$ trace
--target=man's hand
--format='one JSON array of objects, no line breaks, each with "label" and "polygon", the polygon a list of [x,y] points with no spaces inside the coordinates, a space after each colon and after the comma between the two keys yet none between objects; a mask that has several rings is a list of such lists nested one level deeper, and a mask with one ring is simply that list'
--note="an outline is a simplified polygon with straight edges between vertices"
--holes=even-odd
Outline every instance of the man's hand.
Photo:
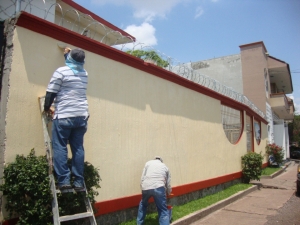
[{"label": "man's hand", "polygon": [[71,50],[71,48],[67,47],[64,49],[64,54],[69,53]]},{"label": "man's hand", "polygon": [[54,110],[50,109],[46,111],[44,109],[43,114],[45,114],[47,117],[52,119],[54,115]]}]

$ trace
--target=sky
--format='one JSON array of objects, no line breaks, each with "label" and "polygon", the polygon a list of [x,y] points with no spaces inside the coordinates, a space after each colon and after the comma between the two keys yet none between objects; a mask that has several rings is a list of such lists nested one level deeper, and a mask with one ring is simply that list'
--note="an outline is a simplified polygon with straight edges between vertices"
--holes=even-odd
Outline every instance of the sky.
[{"label": "sky", "polygon": [[300,112],[300,0],[73,0],[78,4],[125,31],[136,38],[136,43],[143,43],[139,46],[151,46],[156,50],[183,63],[192,62],[236,54],[240,53],[240,45],[256,42],[263,41],[268,52],[272,56],[289,64],[292,78],[293,88],[293,93],[288,96],[294,99],[294,104],[298,113]]}]

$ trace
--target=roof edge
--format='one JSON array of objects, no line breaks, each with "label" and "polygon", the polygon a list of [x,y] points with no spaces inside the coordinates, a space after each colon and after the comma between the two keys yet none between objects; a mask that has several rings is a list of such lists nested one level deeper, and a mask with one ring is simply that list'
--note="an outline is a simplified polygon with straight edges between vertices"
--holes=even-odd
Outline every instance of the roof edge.
[{"label": "roof edge", "polygon": [[[290,78],[291,85],[290,83],[291,87],[291,91],[293,92],[293,86],[292,79],[291,75],[290,68],[289,64],[284,61],[269,55],[268,58],[270,58],[280,62],[286,64]],[[290,92],[289,94],[291,94]]]},{"label": "roof edge", "polygon": [[262,45],[266,53],[267,51],[267,50],[265,46],[263,41],[258,41],[260,42],[256,42],[240,45],[239,47],[241,48],[250,46],[260,44]]},{"label": "roof edge", "polygon": [[85,14],[87,14],[91,16],[94,19],[106,26],[114,30],[119,31],[122,35],[131,37],[134,41],[135,42],[136,40],[137,39],[123,30],[110,23],[92,12],[78,4],[72,0],[60,0],[63,2],[69,5],[79,11]]}]

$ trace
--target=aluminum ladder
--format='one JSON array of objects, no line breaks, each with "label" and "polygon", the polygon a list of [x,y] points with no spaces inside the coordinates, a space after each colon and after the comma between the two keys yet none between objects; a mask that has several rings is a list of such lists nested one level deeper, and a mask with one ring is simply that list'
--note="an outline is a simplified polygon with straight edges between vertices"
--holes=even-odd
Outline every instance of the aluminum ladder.
[{"label": "aluminum ladder", "polygon": [[53,119],[44,113],[43,113],[45,97],[39,97],[39,104],[41,113],[43,130],[44,136],[44,141],[49,170],[48,172],[50,181],[50,186],[53,197],[52,203],[53,221],[54,225],[59,225],[62,223],[61,222],[81,219],[85,218],[89,218],[90,224],[93,225],[97,225],[91,204],[89,198],[87,197],[88,195],[85,183],[84,184],[84,192],[85,190],[84,200],[86,208],[86,212],[75,214],[73,215],[59,216],[59,211],[57,195],[59,193],[66,193],[71,192],[75,193],[77,192],[73,189],[69,189],[63,190],[56,189],[55,181],[53,173],[52,152],[52,148],[51,139],[49,133],[49,122]]}]

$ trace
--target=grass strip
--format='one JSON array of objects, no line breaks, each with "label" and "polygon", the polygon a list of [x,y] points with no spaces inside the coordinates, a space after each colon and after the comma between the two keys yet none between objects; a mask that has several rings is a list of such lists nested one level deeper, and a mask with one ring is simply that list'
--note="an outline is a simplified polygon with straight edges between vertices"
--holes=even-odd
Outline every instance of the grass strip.
[{"label": "grass strip", "polygon": [[281,169],[283,168],[280,167],[267,167],[262,170],[262,174],[260,175],[268,175],[266,176],[271,175],[276,172],[280,170]]},{"label": "grass strip", "polygon": [[[177,206],[173,206],[172,215],[173,220],[171,221],[175,221],[187,215],[207,207],[212,205],[233,195],[239,192],[247,189],[253,185],[251,184],[236,184],[234,185],[229,187],[217,193],[210,195],[204,197],[187,203],[183,205]],[[145,221],[145,225],[157,225],[158,223],[158,214],[156,213],[150,213],[152,214],[147,214]],[[120,225],[136,225],[136,220],[132,220],[130,221],[121,223]]]}]

